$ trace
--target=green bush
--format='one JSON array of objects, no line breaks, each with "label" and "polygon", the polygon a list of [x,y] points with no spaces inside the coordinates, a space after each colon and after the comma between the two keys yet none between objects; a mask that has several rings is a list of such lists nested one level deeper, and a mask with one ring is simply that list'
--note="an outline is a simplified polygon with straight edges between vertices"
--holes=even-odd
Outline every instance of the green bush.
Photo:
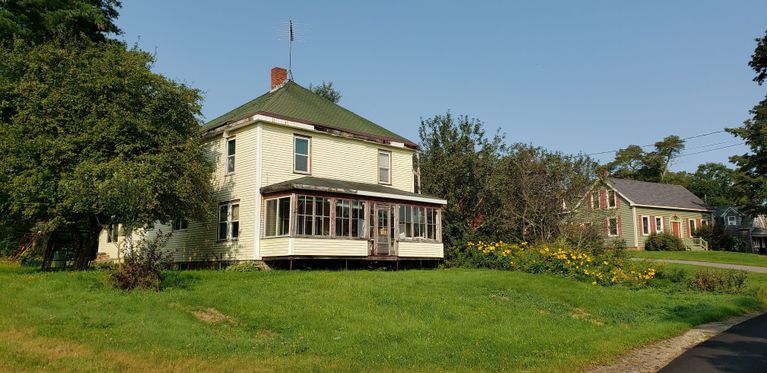
[{"label": "green bush", "polygon": [[657,269],[657,279],[667,280],[674,283],[681,283],[687,279],[687,271],[681,268],[675,267],[669,267],[662,266]]},{"label": "green bush", "polygon": [[746,243],[739,237],[734,237],[730,235],[720,226],[707,225],[700,228],[694,232],[694,236],[702,238],[708,242],[711,249],[716,250],[736,251],[738,252],[745,251],[747,247]]},{"label": "green bush", "polygon": [[657,234],[653,233],[646,239],[645,244],[645,250],[652,251],[684,251],[686,248],[683,241],[679,238],[671,234],[667,233],[663,233]]},{"label": "green bush", "polygon": [[241,263],[234,264],[226,267],[225,272],[258,272],[263,270],[262,264],[255,262],[239,262]]},{"label": "green bush", "polygon": [[121,250],[124,252],[123,261],[110,276],[112,283],[117,289],[130,290],[138,288],[156,290],[160,290],[160,284],[163,278],[162,271],[168,269],[172,262],[172,254],[163,248],[172,234],[164,234],[158,230],[157,235],[150,239],[143,235],[137,242],[133,242],[132,237],[128,235]]},{"label": "green bush", "polygon": [[732,293],[738,293],[742,291],[745,285],[747,275],[745,271],[725,270],[714,270],[707,269],[696,271],[690,281],[690,285],[693,289],[697,290],[713,292]]}]

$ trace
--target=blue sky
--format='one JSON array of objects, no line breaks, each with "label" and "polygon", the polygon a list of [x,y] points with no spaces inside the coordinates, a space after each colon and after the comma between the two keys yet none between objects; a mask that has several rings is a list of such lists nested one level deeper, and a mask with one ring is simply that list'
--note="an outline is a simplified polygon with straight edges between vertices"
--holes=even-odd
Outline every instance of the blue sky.
[{"label": "blue sky", "polygon": [[[209,120],[269,90],[269,69],[288,63],[287,28],[289,18],[296,24],[293,63],[294,80],[305,86],[331,80],[342,94],[341,105],[416,142],[420,119],[449,111],[481,119],[490,133],[499,127],[509,142],[523,142],[569,153],[592,153],[616,149],[631,144],[650,144],[671,133],[686,137],[738,126],[767,91],[750,80],[755,76],[746,64],[755,46],[753,39],[764,35],[767,23],[766,1],[550,1],[500,2],[390,1],[272,1],[125,1],[118,23],[125,33],[120,38],[158,55],[154,70],[205,91],[203,113]],[[671,169],[692,171],[700,162],[726,162],[729,155],[746,152],[745,145],[713,151],[708,150],[739,143],[728,134],[721,133],[689,140],[686,153],[707,152],[681,157]],[[595,156],[602,161],[610,161],[612,154]]]}]

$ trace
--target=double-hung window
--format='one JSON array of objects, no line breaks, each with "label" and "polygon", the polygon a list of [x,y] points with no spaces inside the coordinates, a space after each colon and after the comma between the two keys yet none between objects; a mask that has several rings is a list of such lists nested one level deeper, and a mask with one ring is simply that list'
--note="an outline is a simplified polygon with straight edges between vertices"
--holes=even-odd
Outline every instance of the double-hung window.
[{"label": "double-hung window", "polygon": [[612,218],[608,218],[607,223],[608,221],[608,236],[613,237],[619,236],[618,235],[618,219],[615,217],[610,217]]},{"label": "double-hung window", "polygon": [[291,197],[281,197],[279,198],[269,199],[266,201],[265,228],[265,236],[270,237],[285,236],[289,235],[290,227],[290,223]]},{"label": "double-hung window", "polygon": [[345,237],[349,236],[350,231],[351,211],[351,201],[346,199],[337,199],[336,202],[335,230],[335,235],[338,237]]},{"label": "double-hung window", "polygon": [[300,195],[296,197],[298,198],[296,218],[297,216],[296,235],[315,236],[330,236],[330,199],[325,197],[317,197]]},{"label": "double-hung window", "polygon": [[655,217],[655,231],[658,235],[659,234],[664,232],[663,219],[662,217]]},{"label": "double-hung window", "polygon": [[115,223],[114,223],[109,225],[107,233],[107,242],[118,242],[119,224]]},{"label": "double-hung window", "polygon": [[650,217],[648,216],[642,216],[641,219],[641,223],[642,223],[641,227],[642,231],[642,235],[646,236],[650,234]]},{"label": "double-hung window", "polygon": [[294,173],[306,174],[310,174],[311,164],[311,138],[306,136],[294,135]]},{"label": "double-hung window", "polygon": [[383,150],[378,150],[378,183],[381,184],[391,185],[391,152]]},{"label": "double-hung window", "polygon": [[730,226],[736,226],[737,224],[737,217],[733,215],[729,215],[731,216],[727,216],[727,225]]},{"label": "double-hung window", "polygon": [[691,238],[697,229],[696,224],[696,220],[694,219],[689,219],[689,230],[688,234]]},{"label": "double-hung window", "polygon": [[607,193],[608,208],[616,208],[617,206],[617,197],[616,192],[612,190],[608,190]]},{"label": "double-hung window", "polygon": [[592,208],[593,210],[597,210],[600,209],[600,193],[597,191],[596,191],[591,194],[591,198]]},{"label": "double-hung window", "polygon": [[218,228],[218,240],[236,240],[239,235],[239,202],[227,202],[219,205]]},{"label": "double-hung window", "polygon": [[235,164],[236,142],[236,138],[231,138],[227,140],[227,163],[226,174],[230,174],[235,172]]},{"label": "double-hung window", "polygon": [[172,222],[171,226],[173,231],[177,231],[186,230],[188,227],[188,221],[182,218],[177,218],[172,221]]}]

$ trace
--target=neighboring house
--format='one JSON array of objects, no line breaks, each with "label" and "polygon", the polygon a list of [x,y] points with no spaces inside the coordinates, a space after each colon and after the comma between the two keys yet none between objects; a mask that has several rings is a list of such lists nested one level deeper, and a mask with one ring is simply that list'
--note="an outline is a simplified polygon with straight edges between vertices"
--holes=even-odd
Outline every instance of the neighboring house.
[{"label": "neighboring house", "polygon": [[762,215],[754,217],[740,212],[738,208],[733,206],[717,206],[714,211],[714,219],[715,225],[723,228],[728,235],[741,239],[746,246],[746,249],[763,254],[767,254],[767,217]]},{"label": "neighboring house", "polygon": [[693,238],[693,232],[700,227],[711,222],[711,212],[702,200],[682,186],[613,178],[608,178],[596,184],[584,202],[587,206],[587,211],[598,212],[597,219],[604,221],[604,235],[610,239],[623,239],[627,248],[643,250],[647,238],[653,233],[669,233],[682,239],[689,249],[706,249],[705,241]]},{"label": "neighboring house", "polygon": [[[176,262],[234,261],[296,259],[358,259],[369,260],[440,259],[444,256],[441,235],[442,208],[447,202],[443,199],[416,193],[419,181],[418,170],[414,169],[414,158],[419,149],[418,145],[317,95],[287,78],[286,69],[274,68],[272,72],[272,90],[207,123],[203,128],[210,156],[215,160],[216,168],[213,180],[218,207],[208,221],[175,221],[172,226],[157,224],[152,230],[174,231],[167,247],[174,250]],[[121,231],[105,230],[102,234],[101,253],[114,258]]]}]

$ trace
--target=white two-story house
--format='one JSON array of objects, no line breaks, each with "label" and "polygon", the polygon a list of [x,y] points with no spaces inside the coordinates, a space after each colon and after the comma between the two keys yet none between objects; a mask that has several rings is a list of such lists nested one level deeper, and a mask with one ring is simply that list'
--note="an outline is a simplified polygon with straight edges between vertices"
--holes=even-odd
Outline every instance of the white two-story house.
[{"label": "white two-story house", "polygon": [[[215,159],[216,169],[213,179],[217,209],[207,221],[176,222],[171,225],[158,224],[153,228],[174,231],[167,247],[173,250],[177,263],[250,261],[255,260],[332,259],[388,260],[427,259],[438,260],[444,256],[441,238],[441,210],[446,200],[416,193],[417,175],[413,162],[418,145],[318,95],[288,79],[286,69],[273,68],[270,91],[207,123],[203,128],[210,156]],[[100,243],[100,257],[118,258],[117,244],[121,239],[117,232],[105,230]]]}]

